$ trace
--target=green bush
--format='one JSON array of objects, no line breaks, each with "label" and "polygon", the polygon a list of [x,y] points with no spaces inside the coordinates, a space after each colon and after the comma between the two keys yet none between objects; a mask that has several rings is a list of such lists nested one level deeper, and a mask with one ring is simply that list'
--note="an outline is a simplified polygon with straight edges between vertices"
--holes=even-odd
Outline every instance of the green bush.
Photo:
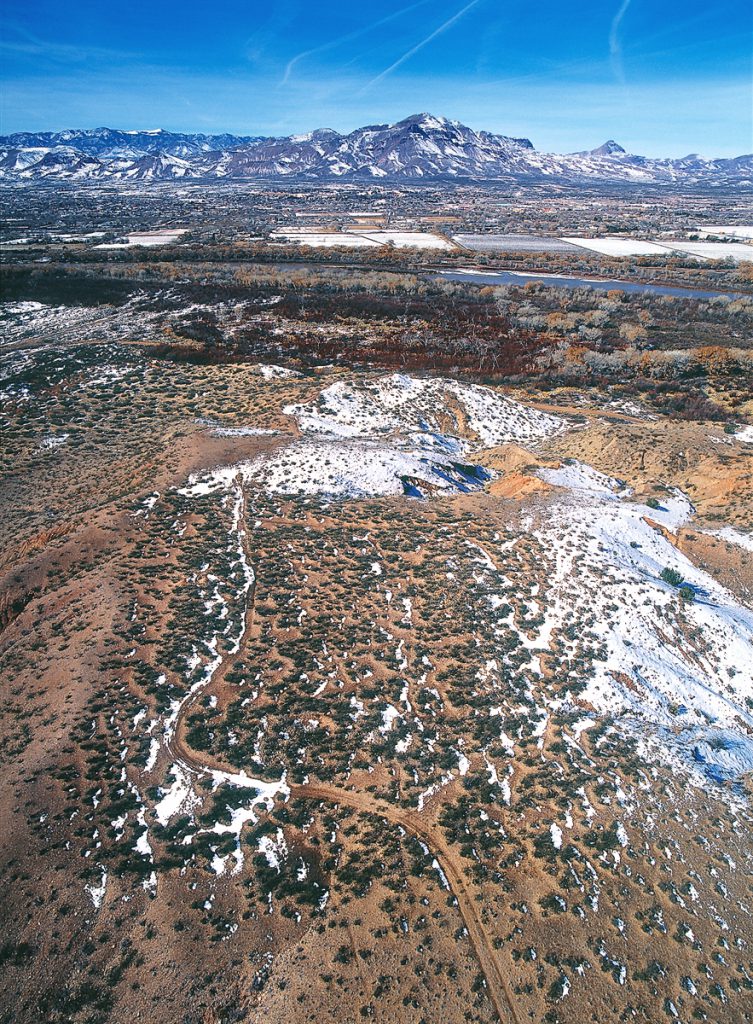
[{"label": "green bush", "polygon": [[683,582],[684,577],[676,570],[670,567],[665,567],[660,574],[660,578],[672,586],[679,587]]}]

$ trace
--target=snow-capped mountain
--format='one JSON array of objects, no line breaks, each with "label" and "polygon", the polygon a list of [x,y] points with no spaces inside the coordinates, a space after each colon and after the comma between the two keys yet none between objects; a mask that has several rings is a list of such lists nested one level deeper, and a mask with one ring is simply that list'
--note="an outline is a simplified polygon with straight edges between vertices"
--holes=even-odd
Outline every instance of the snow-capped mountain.
[{"label": "snow-capped mountain", "polygon": [[618,143],[614,140],[610,139],[600,146],[595,149],[574,154],[575,156],[588,157],[609,157],[627,155],[625,149]]},{"label": "snow-capped mountain", "polygon": [[49,149],[64,146],[73,148],[82,153],[104,160],[126,157],[136,158],[147,154],[162,153],[183,158],[199,155],[211,151],[223,150],[251,144],[260,141],[257,137],[241,137],[228,134],[216,135],[173,133],[160,129],[124,131],[106,128],[87,130],[67,130],[55,133],[49,132],[31,133],[21,132],[0,139],[0,145],[19,148],[40,147]]},{"label": "snow-capped mountain", "polygon": [[529,140],[476,131],[458,122],[420,113],[392,125],[370,125],[344,135],[327,128],[283,138],[242,137],[230,135],[175,134],[158,129],[142,131],[119,131],[107,128],[53,133],[19,133],[0,139],[0,177],[28,179],[47,178],[91,179],[260,178],[411,180],[487,180],[612,181],[720,186],[753,185],[753,155],[713,161],[694,154],[681,159],[654,159],[630,154],[612,139],[593,150],[564,155],[537,152]]}]

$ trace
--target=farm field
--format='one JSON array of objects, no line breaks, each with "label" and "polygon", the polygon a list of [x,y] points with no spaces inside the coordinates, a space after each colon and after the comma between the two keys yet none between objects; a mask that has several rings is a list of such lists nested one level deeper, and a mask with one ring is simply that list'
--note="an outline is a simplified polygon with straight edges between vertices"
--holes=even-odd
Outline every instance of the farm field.
[{"label": "farm field", "polygon": [[114,248],[140,246],[152,247],[165,245],[177,242],[181,236],[187,233],[187,229],[168,229],[152,232],[135,232],[128,234],[126,242],[122,243],[100,243],[95,248]]},{"label": "farm field", "polygon": [[563,240],[573,245],[581,246],[587,249],[610,256],[625,256],[668,255],[668,247],[657,243],[648,241],[617,238],[581,238],[571,237]]},{"label": "farm field", "polygon": [[346,247],[393,246],[398,248],[440,250],[450,250],[454,248],[450,241],[432,233],[413,231],[393,231],[377,230],[366,226],[362,228],[351,228],[346,231],[319,231],[313,228],[282,229],[273,233],[272,238],[281,239],[301,245],[313,247],[330,247],[341,246]]},{"label": "farm field", "polygon": [[739,262],[753,262],[753,246],[738,242],[686,242],[666,242],[669,248],[703,259],[722,259],[727,258]]},{"label": "farm field", "polygon": [[581,238],[571,237],[564,240],[570,243],[609,256],[669,255],[676,253],[703,260],[731,259],[737,262],[753,262],[753,246],[742,243],[730,242],[703,242],[662,240],[658,242],[615,238]]},{"label": "farm field", "polygon": [[753,239],[753,225],[727,225],[721,226],[717,225],[715,226],[704,226],[704,233],[710,235],[721,235],[736,238],[749,239]]},{"label": "farm field", "polygon": [[464,247],[479,252],[576,252],[578,248],[565,239],[541,236],[526,235],[466,234],[455,234],[453,239]]},{"label": "farm field", "polygon": [[433,233],[412,231],[388,231],[370,231],[367,237],[377,241],[381,244],[392,245],[399,248],[410,248],[444,250],[450,250],[454,248],[451,242]]},{"label": "farm field", "polygon": [[307,229],[290,229],[272,233],[272,239],[309,247],[341,247],[364,248],[376,246],[380,244],[376,239],[361,234],[341,232],[323,232]]}]

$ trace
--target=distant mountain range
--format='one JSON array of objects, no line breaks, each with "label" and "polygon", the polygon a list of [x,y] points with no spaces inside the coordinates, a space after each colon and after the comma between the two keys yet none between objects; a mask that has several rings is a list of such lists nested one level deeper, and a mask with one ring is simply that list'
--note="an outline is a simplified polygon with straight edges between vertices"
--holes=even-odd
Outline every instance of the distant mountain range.
[{"label": "distant mountain range", "polygon": [[392,125],[370,125],[344,135],[328,129],[282,138],[172,133],[159,129],[144,131],[123,131],[106,128],[37,133],[18,133],[0,138],[0,176],[6,179],[157,180],[204,178],[290,178],[304,180],[456,180],[460,181],[525,180],[576,182],[620,182],[741,187],[753,185],[753,154],[727,159],[707,159],[695,154],[679,159],[660,159],[631,155],[612,139],[593,150],[563,155],[537,152],[529,140],[474,131],[458,122],[419,113]]}]

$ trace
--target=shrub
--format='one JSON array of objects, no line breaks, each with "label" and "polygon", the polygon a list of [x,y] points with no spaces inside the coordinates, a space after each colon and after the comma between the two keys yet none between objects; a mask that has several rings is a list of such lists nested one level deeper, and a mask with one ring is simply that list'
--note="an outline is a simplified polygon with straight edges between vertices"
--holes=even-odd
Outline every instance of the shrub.
[{"label": "shrub", "polygon": [[672,586],[679,587],[683,582],[683,576],[676,570],[670,567],[665,567],[660,574],[660,578]]}]

